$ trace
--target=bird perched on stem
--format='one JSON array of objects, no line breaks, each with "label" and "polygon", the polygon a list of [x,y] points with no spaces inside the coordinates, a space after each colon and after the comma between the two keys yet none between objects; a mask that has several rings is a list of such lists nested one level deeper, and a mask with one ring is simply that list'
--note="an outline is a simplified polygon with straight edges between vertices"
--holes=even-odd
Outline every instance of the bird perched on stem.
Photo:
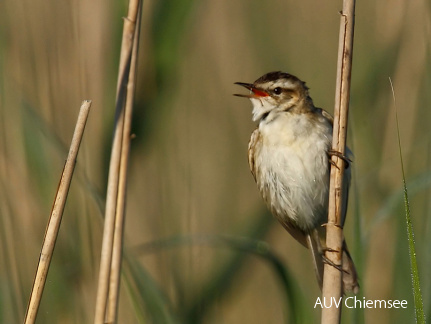
[{"label": "bird perched on stem", "polygon": [[[315,271],[320,287],[322,287],[323,273],[323,262],[330,262],[324,257],[326,234],[324,225],[327,221],[329,193],[330,155],[336,155],[348,161],[348,159],[331,150],[333,127],[333,117],[323,109],[315,107],[304,82],[295,76],[282,72],[269,72],[252,83],[235,83],[250,90],[250,94],[235,94],[236,96],[249,98],[253,106],[253,121],[258,122],[258,126],[251,136],[248,149],[249,166],[262,196],[271,212],[293,237],[312,252]],[[357,293],[359,287],[355,267],[344,240],[342,254],[343,291]],[[345,219],[350,178],[350,169],[346,168],[343,184],[343,198],[342,227]]]}]

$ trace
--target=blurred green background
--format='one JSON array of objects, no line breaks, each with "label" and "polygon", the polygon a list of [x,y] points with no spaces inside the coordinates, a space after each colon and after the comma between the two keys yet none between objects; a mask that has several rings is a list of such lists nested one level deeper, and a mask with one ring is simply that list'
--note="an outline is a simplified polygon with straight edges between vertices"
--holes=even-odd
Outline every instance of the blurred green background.
[{"label": "blurred green background", "polygon": [[[310,255],[281,228],[265,209],[249,171],[246,157],[249,136],[254,128],[250,102],[231,96],[240,90],[233,82],[252,82],[268,71],[285,70],[306,81],[316,105],[333,110],[341,1],[287,1],[267,0],[169,1],[144,1],[138,77],[129,179],[124,269],[118,323],[309,323],[318,322],[321,310],[313,308],[319,292],[311,265]],[[93,319],[100,254],[105,190],[113,124],[117,66],[123,18],[127,13],[127,3],[94,1],[5,1],[1,3],[0,18],[0,261],[0,323],[19,323],[23,320],[48,217],[82,99],[93,101],[37,323],[90,323]],[[375,309],[342,311],[345,323],[415,323],[402,196],[402,186],[394,108],[389,77],[393,80],[400,123],[400,129],[426,314],[430,317],[431,269],[430,174],[431,148],[431,63],[430,59],[431,3],[424,0],[366,1],[357,2],[349,133],[349,144],[354,152],[354,175],[345,234],[361,277],[361,298],[407,300],[409,308],[400,310]]]}]

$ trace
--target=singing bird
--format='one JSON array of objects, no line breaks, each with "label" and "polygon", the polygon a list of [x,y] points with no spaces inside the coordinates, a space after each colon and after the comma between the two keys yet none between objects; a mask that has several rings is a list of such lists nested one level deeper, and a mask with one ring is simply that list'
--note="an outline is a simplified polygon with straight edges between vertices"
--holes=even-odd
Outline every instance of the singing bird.
[{"label": "singing bird", "polygon": [[[278,71],[265,74],[253,83],[235,83],[250,90],[250,94],[235,94],[236,96],[249,98],[253,104],[252,119],[259,124],[251,136],[248,148],[248,158],[250,169],[262,197],[274,216],[293,237],[312,252],[314,266],[319,285],[322,288],[324,262],[331,262],[324,257],[326,234],[324,225],[327,221],[329,193],[330,158],[332,153],[346,159],[338,153],[331,151],[333,126],[333,117],[326,111],[313,105],[307,85],[294,75]],[[359,286],[355,267],[344,240],[342,255],[343,291],[357,293]],[[343,190],[342,227],[345,219],[350,178],[350,168],[346,168],[344,177]]]}]

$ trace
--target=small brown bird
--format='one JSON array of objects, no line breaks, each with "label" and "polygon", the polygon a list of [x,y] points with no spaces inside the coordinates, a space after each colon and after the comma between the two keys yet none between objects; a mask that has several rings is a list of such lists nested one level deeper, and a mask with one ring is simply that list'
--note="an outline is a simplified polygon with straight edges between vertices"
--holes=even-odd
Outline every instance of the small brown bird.
[{"label": "small brown bird", "polygon": [[[329,191],[330,159],[332,141],[333,117],[323,109],[315,107],[304,82],[290,74],[282,72],[270,72],[257,79],[253,84],[236,82],[250,91],[250,94],[235,94],[236,96],[249,98],[253,105],[253,121],[258,121],[258,126],[251,136],[248,151],[249,166],[262,196],[271,212],[293,237],[312,252],[315,270],[320,287],[322,287],[324,254],[326,237],[326,231],[323,224],[327,222]],[[356,271],[345,242],[343,242],[343,292],[358,292],[359,288]],[[345,219],[350,178],[350,169],[346,168],[343,186],[343,195],[344,199],[342,225]]]}]

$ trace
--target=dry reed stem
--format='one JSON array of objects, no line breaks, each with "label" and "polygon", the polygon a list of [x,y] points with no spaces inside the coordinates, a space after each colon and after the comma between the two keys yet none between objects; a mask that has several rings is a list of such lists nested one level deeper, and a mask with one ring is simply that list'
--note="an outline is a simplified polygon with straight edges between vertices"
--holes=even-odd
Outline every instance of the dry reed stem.
[{"label": "dry reed stem", "polygon": [[126,189],[127,185],[127,176],[130,148],[133,108],[138,55],[139,39],[139,35],[141,16],[139,10],[136,26],[137,26],[134,37],[130,71],[127,87],[127,93],[125,107],[125,114],[122,140],[121,160],[119,173],[119,183],[115,221],[113,248],[111,267],[109,292],[107,308],[105,320],[108,323],[115,323],[117,320],[118,305],[121,268],[124,226],[125,218]]},{"label": "dry reed stem", "polygon": [[58,187],[45,234],[38,265],[28,306],[24,322],[26,324],[35,323],[44,288],[55,245],[58,234],[65,205],[73,174],[77,156],[91,105],[91,100],[84,100],[81,106],[71,144]]},{"label": "dry reed stem", "polygon": [[[333,142],[332,149],[345,155],[347,128],[348,110],[350,94],[350,86],[353,48],[354,20],[355,0],[344,0],[340,23],[339,45],[336,88],[334,116]],[[334,155],[332,159],[336,164],[331,166],[330,189],[329,206],[326,242],[328,250],[340,252],[326,252],[326,257],[336,265],[342,265],[342,248],[343,244],[342,215],[342,186],[344,170],[344,161]],[[328,302],[332,300],[339,301],[342,296],[342,272],[331,265],[325,264],[324,269],[324,273],[322,294],[323,300]],[[323,307],[321,322],[323,324],[334,324],[340,322],[341,316],[342,302],[337,308],[334,304],[329,308]]]},{"label": "dry reed stem", "polygon": [[129,78],[132,52],[137,18],[140,4],[140,0],[129,0],[128,16],[124,20],[118,79],[117,88],[115,124],[108,179],[104,227],[98,285],[94,323],[100,324],[105,323],[105,317],[107,306],[110,282],[111,268],[111,264],[113,255],[114,233],[116,221],[118,196],[122,194],[119,192],[120,172],[122,153],[123,137],[125,121],[125,104],[127,96],[127,86]]}]

